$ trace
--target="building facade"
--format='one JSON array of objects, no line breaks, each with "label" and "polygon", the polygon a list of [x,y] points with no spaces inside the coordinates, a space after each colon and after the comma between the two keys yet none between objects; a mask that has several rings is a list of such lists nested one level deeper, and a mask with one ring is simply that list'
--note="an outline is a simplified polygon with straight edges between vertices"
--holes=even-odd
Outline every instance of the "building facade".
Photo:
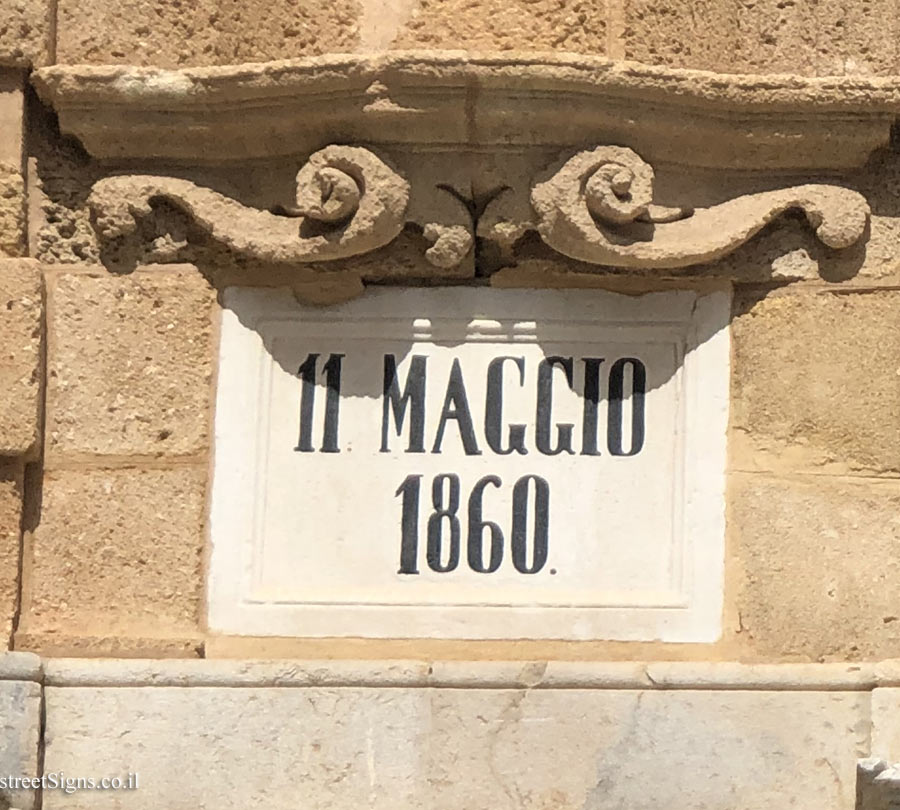
[{"label": "building facade", "polygon": [[1,661],[0,807],[31,808],[360,807],[733,810],[890,808],[900,801],[900,576],[900,164],[894,126],[900,106],[900,59],[895,2],[484,0],[196,1],[0,0],[0,455],[0,615],[8,651]]}]

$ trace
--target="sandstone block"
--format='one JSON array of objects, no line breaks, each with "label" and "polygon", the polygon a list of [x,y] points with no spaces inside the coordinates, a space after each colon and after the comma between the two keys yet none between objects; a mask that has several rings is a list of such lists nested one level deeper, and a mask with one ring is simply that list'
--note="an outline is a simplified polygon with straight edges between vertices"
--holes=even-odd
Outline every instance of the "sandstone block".
[{"label": "sandstone block", "polygon": [[[734,4],[725,0],[702,0],[688,4],[673,0],[625,0],[622,24],[622,44],[625,58],[646,63],[679,67],[719,70],[718,65],[733,53],[735,34],[733,20]],[[736,67],[731,72],[741,72]]]},{"label": "sandstone block", "polygon": [[136,469],[55,471],[45,474],[40,522],[26,551],[23,613],[20,626],[23,633],[51,633],[87,636],[182,636],[197,631],[202,589],[201,553],[206,469],[201,466],[158,470]]},{"label": "sandstone block", "polygon": [[732,427],[732,467],[749,470],[809,469],[818,472],[896,473],[900,468],[900,384],[900,333],[896,326],[900,292],[886,290],[859,294],[814,293],[736,297],[732,328],[733,350]]},{"label": "sandstone block", "polygon": [[18,257],[24,252],[25,220],[25,184],[23,175],[16,167],[4,162],[0,161],[0,257]]},{"label": "sandstone block", "polygon": [[563,50],[601,55],[606,53],[607,23],[607,3],[588,0],[493,0],[476,4],[468,0],[423,0],[417,5],[400,3],[396,5],[408,6],[405,23],[399,26],[391,47],[404,48],[426,48],[480,50]]},{"label": "sandstone block", "polygon": [[738,578],[736,599],[742,634],[749,636],[747,644],[758,656],[801,657],[813,660],[860,660],[895,656],[900,642],[900,622],[897,607],[900,596],[900,563],[895,552],[900,536],[900,488],[895,481],[877,482],[814,476],[791,480],[735,473],[730,488],[729,516],[731,553],[742,571]]},{"label": "sandstone block", "polygon": [[249,0],[203,0],[194,3],[164,2],[151,0],[61,0],[59,7],[57,58],[60,63],[126,64],[169,68],[254,62],[352,50],[357,42],[357,0],[316,3],[309,0],[276,0],[263,4]]},{"label": "sandstone block", "polygon": [[[100,761],[111,774],[139,772],[141,788],[133,791],[44,795],[44,808],[183,808],[214,805],[225,810],[259,802],[272,809],[306,807],[359,808],[435,807],[439,810],[514,807],[605,810],[616,808],[690,810],[762,810],[784,805],[803,810],[852,810],[856,756],[865,755],[868,695],[848,692],[568,690],[317,687],[306,688],[123,686],[84,686],[78,688],[46,687],[46,770],[81,774]],[[190,779],[179,765],[191,762]]]},{"label": "sandstone block", "polygon": [[195,659],[201,657],[204,651],[204,639],[198,630],[193,636],[119,636],[113,635],[99,636],[71,634],[50,631],[46,632],[16,632],[15,637],[15,650],[28,651],[47,657],[56,658],[60,657],[94,659]]},{"label": "sandstone block", "polygon": [[214,293],[196,269],[142,271],[122,278],[99,269],[96,273],[63,273],[48,279],[48,329],[47,458],[82,454],[180,456],[204,452],[208,444],[212,362],[211,316]]},{"label": "sandstone block", "polygon": [[25,237],[25,184],[22,172],[23,164],[23,73],[19,71],[4,71],[0,67],[0,257],[16,257],[23,254]]},{"label": "sandstone block", "polygon": [[[0,751],[0,771],[4,776],[33,777],[38,776],[38,749],[41,721],[41,688],[39,683],[28,681],[2,681],[0,685]],[[14,789],[0,790],[0,806],[30,810],[35,806],[35,791],[31,789]]]},{"label": "sandstone block", "polygon": [[23,485],[21,466],[3,465],[0,469],[0,641],[5,649],[9,644],[13,623],[18,604],[18,593]]},{"label": "sandstone block", "polygon": [[0,259],[0,337],[2,341],[0,353],[0,390],[4,391],[0,403],[0,455],[13,456],[25,454],[33,449],[37,439],[41,373],[41,318],[43,305],[41,271],[37,262],[26,259]]},{"label": "sandstone block", "polygon": [[895,15],[892,0],[882,0],[850,5],[833,0],[820,3],[807,3],[794,0],[704,0],[682,4],[676,1],[625,0],[623,32],[625,58],[650,63],[731,73],[790,73],[808,76],[890,74],[896,70]]},{"label": "sandstone block", "polygon": [[26,67],[47,65],[51,62],[52,44],[50,34],[52,27],[52,4],[47,0],[0,0],[0,66]]}]

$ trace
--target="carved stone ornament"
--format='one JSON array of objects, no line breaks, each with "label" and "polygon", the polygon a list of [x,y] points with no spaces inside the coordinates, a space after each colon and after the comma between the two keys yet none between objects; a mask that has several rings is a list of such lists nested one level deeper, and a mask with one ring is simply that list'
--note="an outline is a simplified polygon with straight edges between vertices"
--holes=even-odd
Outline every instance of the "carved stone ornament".
[{"label": "carved stone ornament", "polygon": [[870,211],[864,196],[854,191],[833,185],[809,184],[742,196],[712,207],[692,209],[664,208],[653,204],[653,169],[631,149],[617,146],[602,146],[573,155],[551,178],[532,187],[531,201],[537,217],[536,230],[549,246],[568,257],[585,262],[625,268],[679,268],[715,260],[733,251],[788,209],[802,209],[820,241],[834,249],[847,248],[859,240],[865,231]]},{"label": "carved stone ornament", "polygon": [[313,154],[297,174],[296,206],[280,215],[252,208],[208,188],[177,178],[148,175],[113,176],[95,183],[89,201],[98,233],[105,239],[121,237],[137,229],[137,218],[151,214],[151,201],[163,199],[188,213],[198,226],[236,252],[272,262],[303,262],[339,259],[371,251],[391,242],[401,231],[409,198],[409,183],[372,153],[359,147],[329,146]]},{"label": "carved stone ornament", "polygon": [[[332,145],[314,153],[296,175],[296,204],[275,213],[250,207],[216,191],[184,179],[152,175],[124,175],[105,178],[95,183],[88,200],[97,234],[106,241],[135,232],[139,219],[152,213],[152,203],[163,200],[188,214],[196,225],[236,253],[263,261],[287,264],[339,260],[373,251],[395,240],[406,223],[411,184],[369,150],[360,147]],[[453,269],[471,249],[474,240],[469,227],[461,224],[428,222],[423,225],[423,236],[433,245],[424,252],[431,265]]]},{"label": "carved stone ornament", "polygon": [[[100,243],[150,230],[137,224],[150,213],[159,231],[172,219],[156,203],[181,210],[199,230],[237,255],[283,267],[353,259],[397,241],[392,254],[335,266],[366,280],[485,276],[510,268],[541,273],[551,251],[582,263],[577,271],[657,273],[706,264],[700,274],[752,279],[829,277],[845,279],[860,271],[869,256],[866,250],[823,251],[791,221],[758,250],[717,263],[787,211],[802,210],[819,241],[832,250],[843,250],[869,237],[869,205],[863,195],[835,183],[786,186],[785,176],[841,177],[867,192],[879,218],[892,208],[875,190],[870,159],[890,142],[891,128],[900,111],[900,85],[868,77],[820,78],[722,75],[573,56],[397,52],[374,55],[339,55],[239,66],[179,69],[55,65],[35,71],[30,81],[57,114],[61,133],[76,137],[89,155],[92,187],[87,205]],[[177,224],[140,250],[104,250],[93,233],[79,235],[73,254],[158,260],[201,255],[204,248],[182,238]],[[279,165],[297,166],[310,155],[297,175],[296,202],[277,173]],[[670,208],[655,204],[652,165],[660,175],[659,200],[685,207]],[[233,197],[215,191],[209,174],[227,181]],[[146,174],[127,174],[136,165],[157,165]],[[554,154],[565,158],[546,171]]]}]

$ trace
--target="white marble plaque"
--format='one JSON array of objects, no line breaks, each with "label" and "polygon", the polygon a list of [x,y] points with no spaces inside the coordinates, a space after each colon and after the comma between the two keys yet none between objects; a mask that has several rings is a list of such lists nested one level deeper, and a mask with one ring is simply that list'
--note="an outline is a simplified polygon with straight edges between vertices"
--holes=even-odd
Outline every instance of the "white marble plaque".
[{"label": "white marble plaque", "polygon": [[299,306],[289,292],[234,288],[226,292],[219,365],[211,523],[210,628],[217,632],[254,635],[471,638],[535,638],[712,641],[720,636],[723,580],[724,484],[729,374],[729,294],[682,291],[633,296],[586,290],[380,289],[337,308]]}]

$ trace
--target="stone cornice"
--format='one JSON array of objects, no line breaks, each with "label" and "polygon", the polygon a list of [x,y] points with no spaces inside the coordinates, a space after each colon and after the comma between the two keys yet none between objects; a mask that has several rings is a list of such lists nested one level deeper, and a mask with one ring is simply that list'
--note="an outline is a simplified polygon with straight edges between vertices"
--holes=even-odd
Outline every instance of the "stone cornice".
[{"label": "stone cornice", "polygon": [[459,52],[392,52],[376,56],[338,55],[301,60],[213,68],[174,70],[124,67],[54,66],[37,70],[32,79],[41,97],[58,112],[62,131],[77,137],[95,158],[112,160],[149,159],[179,162],[228,162],[309,153],[330,142],[349,142],[432,151],[513,151],[531,147],[564,148],[600,143],[628,145],[652,163],[762,171],[840,171],[863,164],[874,149],[886,144],[900,104],[900,79],[859,77],[814,78],[732,75],[656,67],[585,57],[525,54],[478,55]]}]

